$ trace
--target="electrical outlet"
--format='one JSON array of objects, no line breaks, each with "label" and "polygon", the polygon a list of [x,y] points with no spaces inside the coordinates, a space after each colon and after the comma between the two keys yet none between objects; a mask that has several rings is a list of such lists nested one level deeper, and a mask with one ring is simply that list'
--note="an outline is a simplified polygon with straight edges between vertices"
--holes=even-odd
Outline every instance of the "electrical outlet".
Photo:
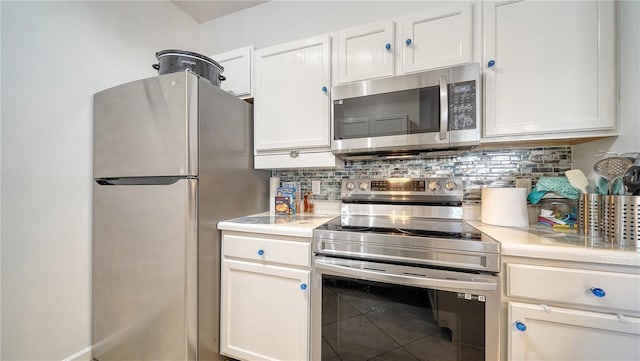
[{"label": "electrical outlet", "polygon": [[525,188],[527,189],[527,193],[530,193],[532,188],[532,182],[531,178],[520,178],[515,180],[515,187],[518,188]]},{"label": "electrical outlet", "polygon": [[316,195],[320,194],[321,190],[321,181],[317,180],[313,180],[315,181],[312,181],[312,191],[314,195]]}]

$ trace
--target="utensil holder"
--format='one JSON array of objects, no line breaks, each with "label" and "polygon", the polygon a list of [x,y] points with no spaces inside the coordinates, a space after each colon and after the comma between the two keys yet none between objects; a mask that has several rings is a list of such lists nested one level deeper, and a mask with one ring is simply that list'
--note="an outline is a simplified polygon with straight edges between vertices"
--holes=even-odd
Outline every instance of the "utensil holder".
[{"label": "utensil holder", "polygon": [[605,196],[604,206],[602,208],[602,223],[601,228],[602,236],[606,242],[619,244],[622,246],[640,246],[640,196]]},{"label": "utensil holder", "polygon": [[597,194],[593,194],[581,194],[578,200],[578,226],[577,233],[583,235],[593,237],[601,236],[602,216],[602,212],[604,196]]}]

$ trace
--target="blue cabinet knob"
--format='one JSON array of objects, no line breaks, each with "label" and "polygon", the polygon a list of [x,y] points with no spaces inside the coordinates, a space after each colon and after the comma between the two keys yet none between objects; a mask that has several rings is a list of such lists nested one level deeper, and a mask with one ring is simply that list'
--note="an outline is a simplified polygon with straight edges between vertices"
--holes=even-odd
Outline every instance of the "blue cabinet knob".
[{"label": "blue cabinet knob", "polygon": [[489,60],[487,64],[490,69],[492,67],[495,66],[495,60],[491,59],[492,60]]},{"label": "blue cabinet knob", "polygon": [[322,90],[322,92],[326,93],[328,90],[326,86],[323,86],[321,90]]},{"label": "blue cabinet knob", "polygon": [[303,283],[300,285],[300,289],[304,291],[305,290],[307,289],[307,284]]},{"label": "blue cabinet knob", "polygon": [[259,249],[257,253],[259,256],[263,256],[265,252],[263,252],[265,251],[261,249],[260,250]]},{"label": "blue cabinet knob", "polygon": [[520,321],[516,321],[515,324],[516,329],[521,332],[527,331],[526,330],[526,325]]},{"label": "blue cabinet knob", "polygon": [[391,49],[391,44],[390,43],[386,43],[385,47],[388,51],[389,50]]},{"label": "blue cabinet knob", "polygon": [[412,42],[412,41],[409,37],[405,42],[407,46],[410,46]]},{"label": "blue cabinet knob", "polygon": [[600,288],[592,287],[590,290],[594,296],[598,297],[600,298],[605,297],[606,294],[604,290]]}]

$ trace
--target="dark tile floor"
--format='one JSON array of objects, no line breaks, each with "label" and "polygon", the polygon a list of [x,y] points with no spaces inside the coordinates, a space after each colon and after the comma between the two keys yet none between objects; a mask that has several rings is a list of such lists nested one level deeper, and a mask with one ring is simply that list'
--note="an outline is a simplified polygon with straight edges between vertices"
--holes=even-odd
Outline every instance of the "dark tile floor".
[{"label": "dark tile floor", "polygon": [[331,361],[477,361],[484,360],[484,350],[452,341],[454,338],[451,330],[437,326],[426,292],[421,295],[421,304],[408,304],[399,297],[397,290],[388,290],[361,286],[357,287],[325,280],[322,304],[322,361]]}]

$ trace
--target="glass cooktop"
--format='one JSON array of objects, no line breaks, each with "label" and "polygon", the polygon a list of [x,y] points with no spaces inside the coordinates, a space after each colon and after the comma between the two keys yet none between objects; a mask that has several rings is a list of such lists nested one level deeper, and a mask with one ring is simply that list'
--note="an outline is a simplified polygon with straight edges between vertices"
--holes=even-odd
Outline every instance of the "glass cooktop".
[{"label": "glass cooktop", "polygon": [[420,228],[411,224],[404,224],[400,223],[396,225],[383,227],[378,227],[374,225],[377,222],[368,222],[372,225],[367,225],[367,221],[362,219],[356,222],[340,217],[338,217],[318,227],[317,230],[340,232],[352,232],[393,235],[451,239],[478,240],[482,240],[482,233],[473,227],[467,224],[463,221],[446,221],[430,220],[429,223],[430,228],[425,228],[423,223]]}]

